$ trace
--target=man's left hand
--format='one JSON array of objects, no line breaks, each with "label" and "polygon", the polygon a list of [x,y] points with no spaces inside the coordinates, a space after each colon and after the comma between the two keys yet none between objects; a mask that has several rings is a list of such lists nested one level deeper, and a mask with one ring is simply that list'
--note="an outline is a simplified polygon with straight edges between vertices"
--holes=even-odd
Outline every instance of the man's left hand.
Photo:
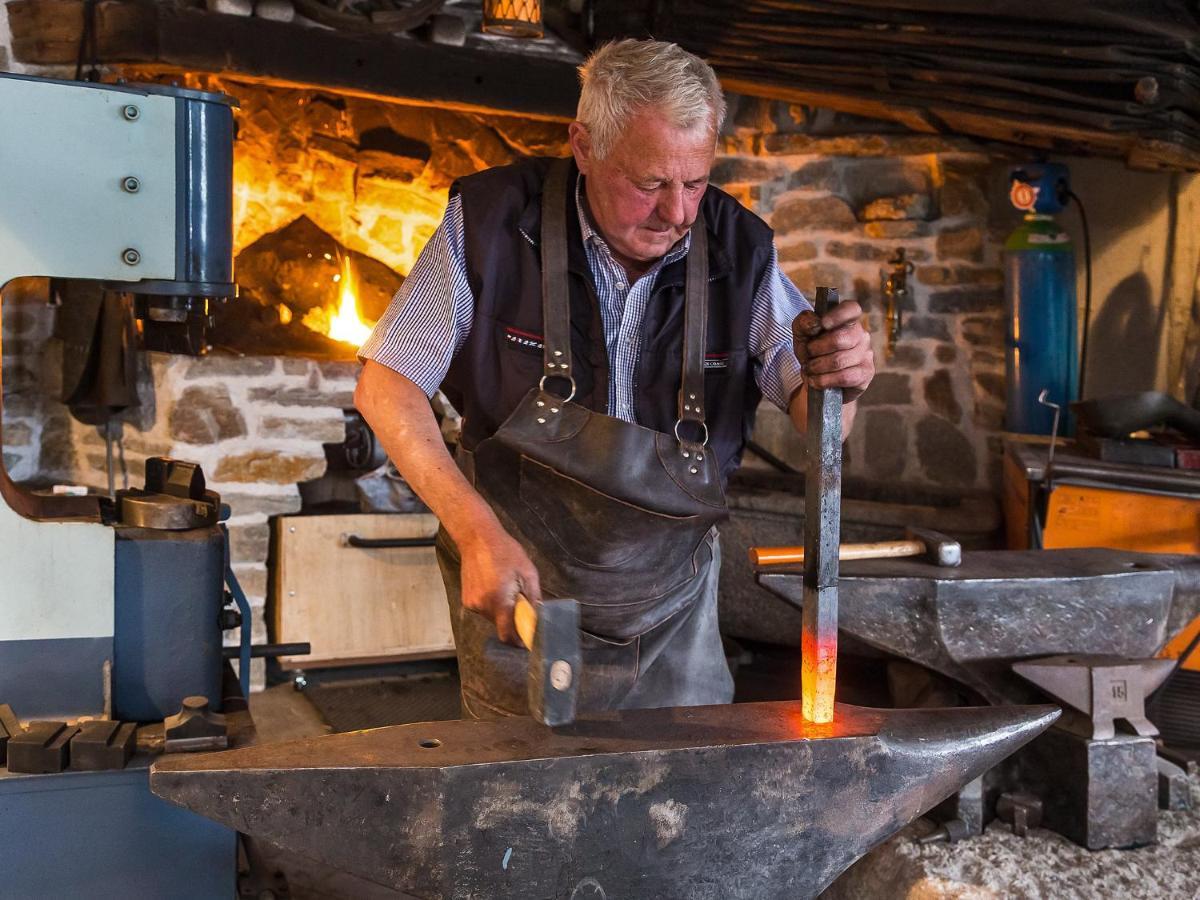
[{"label": "man's left hand", "polygon": [[821,318],[811,310],[800,313],[793,324],[794,350],[797,358],[804,366],[806,385],[820,389],[834,387],[842,388],[844,401],[850,402],[858,398],[867,388],[875,373],[874,357],[869,334],[862,324],[862,309],[856,301],[842,301]]}]

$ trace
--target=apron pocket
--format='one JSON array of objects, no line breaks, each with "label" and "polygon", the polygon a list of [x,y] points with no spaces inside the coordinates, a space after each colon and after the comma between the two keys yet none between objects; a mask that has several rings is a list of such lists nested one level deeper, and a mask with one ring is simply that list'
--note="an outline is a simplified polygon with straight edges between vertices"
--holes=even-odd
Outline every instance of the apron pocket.
[{"label": "apron pocket", "polygon": [[559,551],[578,565],[597,570],[619,569],[626,574],[668,570],[690,556],[711,525],[708,519],[697,515],[679,516],[658,513],[600,492],[523,454],[520,461],[520,497],[525,506],[534,514],[557,545]]}]

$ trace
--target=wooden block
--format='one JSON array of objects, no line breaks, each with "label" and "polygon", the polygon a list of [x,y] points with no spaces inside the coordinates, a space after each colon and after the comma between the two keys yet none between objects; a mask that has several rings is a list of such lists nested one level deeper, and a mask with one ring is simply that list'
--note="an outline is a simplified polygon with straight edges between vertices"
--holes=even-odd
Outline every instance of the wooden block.
[{"label": "wooden block", "polygon": [[309,641],[313,649],[309,656],[280,658],[281,666],[298,668],[454,655],[454,645],[443,583],[432,547],[367,549],[347,545],[350,534],[369,539],[433,537],[439,524],[433,515],[363,514],[359,515],[279,517],[276,521],[277,562],[274,589],[274,640],[280,642]]}]

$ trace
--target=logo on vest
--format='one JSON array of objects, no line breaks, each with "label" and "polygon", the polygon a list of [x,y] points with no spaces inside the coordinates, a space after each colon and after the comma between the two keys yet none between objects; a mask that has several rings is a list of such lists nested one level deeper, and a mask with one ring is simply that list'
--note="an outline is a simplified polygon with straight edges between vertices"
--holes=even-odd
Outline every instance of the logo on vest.
[{"label": "logo on vest", "polygon": [[722,370],[728,368],[729,362],[729,353],[714,353],[706,354],[704,362],[704,370]]},{"label": "logo on vest", "polygon": [[508,343],[520,348],[541,353],[544,348],[544,340],[543,336],[535,334],[511,327],[505,327],[505,338]]}]

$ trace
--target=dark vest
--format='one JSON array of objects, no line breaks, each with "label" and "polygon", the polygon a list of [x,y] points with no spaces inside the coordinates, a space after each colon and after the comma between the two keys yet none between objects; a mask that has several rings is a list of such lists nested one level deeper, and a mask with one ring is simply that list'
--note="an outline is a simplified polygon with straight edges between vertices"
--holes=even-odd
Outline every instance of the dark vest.
[{"label": "dark vest", "polygon": [[[461,178],[452,188],[462,199],[468,279],[476,301],[471,332],[451,365],[441,389],[464,417],[463,444],[469,450],[493,434],[542,375],[542,318],[539,243],[541,189],[549,159],[535,158]],[[738,467],[760,397],[748,345],[752,300],[770,259],[773,235],[768,226],[722,191],[710,185],[701,203],[709,232],[709,277],[705,388],[709,446],[720,461],[723,481]],[[681,375],[685,258],[662,268],[646,308],[634,388],[634,415],[639,424],[668,434],[674,429]],[[583,245],[574,199],[578,172],[572,164],[567,215],[573,364],[577,388],[576,401],[598,412],[607,412],[609,367],[598,303]]]}]

